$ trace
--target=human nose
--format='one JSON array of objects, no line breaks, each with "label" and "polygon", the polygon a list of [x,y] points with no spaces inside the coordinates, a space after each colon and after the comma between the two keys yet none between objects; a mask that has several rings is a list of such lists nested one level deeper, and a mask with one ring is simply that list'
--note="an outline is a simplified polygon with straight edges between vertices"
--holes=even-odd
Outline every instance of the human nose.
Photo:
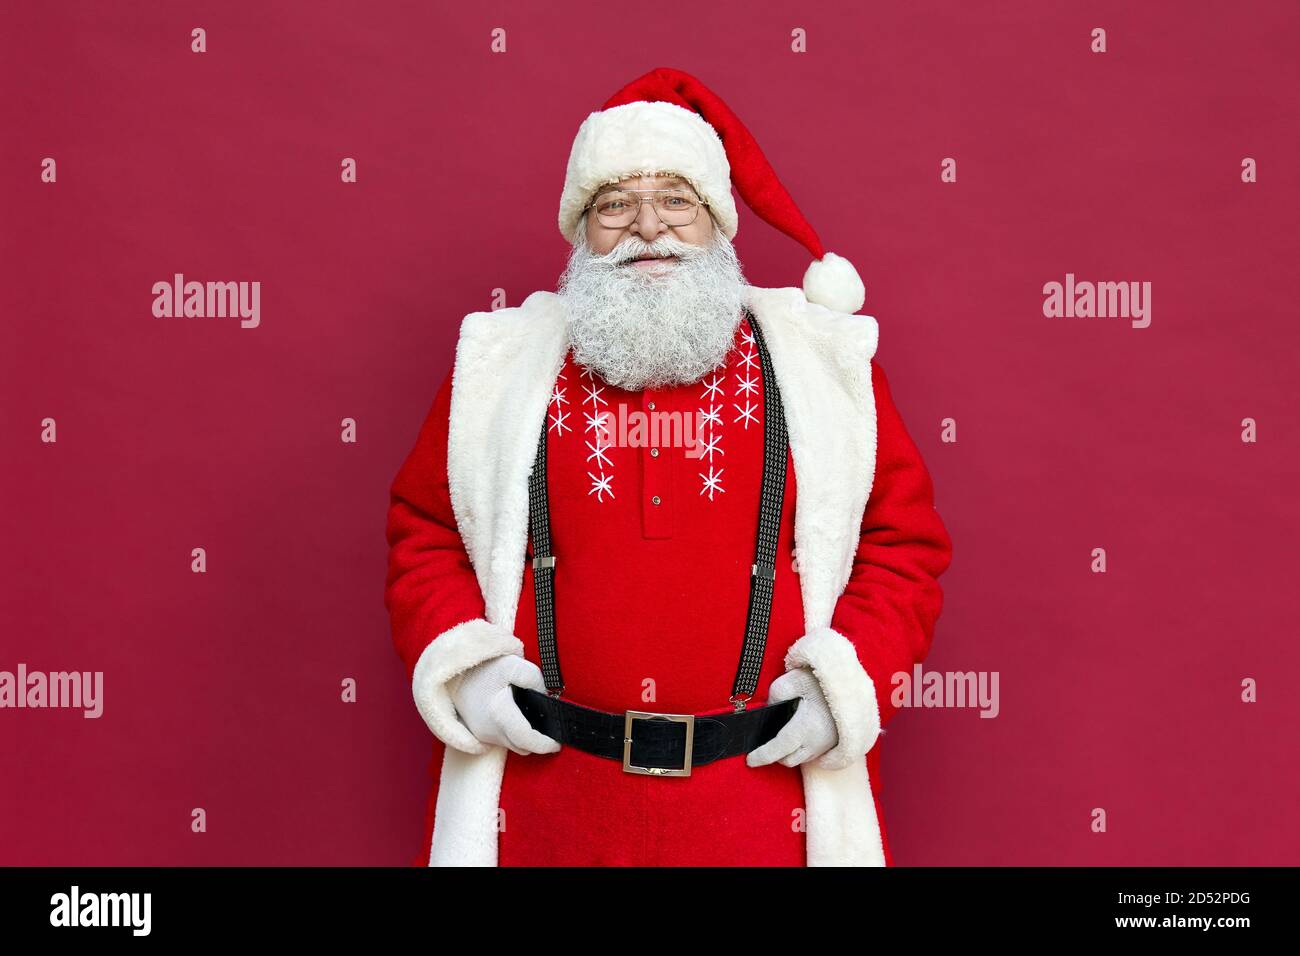
[{"label": "human nose", "polygon": [[666,231],[668,227],[662,222],[655,207],[653,197],[646,197],[641,199],[636,218],[631,225],[631,229],[637,233],[644,240],[651,241]]}]

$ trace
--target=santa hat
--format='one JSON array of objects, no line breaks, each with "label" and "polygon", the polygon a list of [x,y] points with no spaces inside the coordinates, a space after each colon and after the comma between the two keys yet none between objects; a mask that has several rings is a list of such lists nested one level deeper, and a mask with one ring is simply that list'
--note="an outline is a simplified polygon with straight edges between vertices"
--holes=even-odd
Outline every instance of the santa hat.
[{"label": "santa hat", "polygon": [[819,239],[778,178],[751,134],[720,98],[691,75],[671,68],[657,68],[624,87],[607,101],[601,111],[591,113],[580,126],[569,157],[559,213],[559,228],[570,244],[577,244],[583,209],[600,186],[641,175],[672,174],[685,178],[708,204],[717,223],[729,240],[737,233],[738,220],[731,192],[732,184],[753,213],[805,246],[814,258],[803,278],[803,290],[807,300],[838,312],[855,313],[864,305],[865,288],[856,270],[846,258],[824,250]]}]

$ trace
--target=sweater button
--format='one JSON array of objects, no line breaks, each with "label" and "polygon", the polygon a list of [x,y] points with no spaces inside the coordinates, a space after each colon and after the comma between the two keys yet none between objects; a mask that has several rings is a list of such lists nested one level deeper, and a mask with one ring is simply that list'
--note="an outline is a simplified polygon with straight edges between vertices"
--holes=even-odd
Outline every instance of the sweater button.
[{"label": "sweater button", "polygon": [[656,404],[653,400],[648,403],[648,409],[652,411],[656,409]]},{"label": "sweater button", "polygon": [[652,505],[657,505],[661,504],[661,500],[660,496],[656,495],[651,498]]},{"label": "sweater button", "polygon": [[658,458],[660,453],[658,448],[650,448],[650,454],[652,458]]}]

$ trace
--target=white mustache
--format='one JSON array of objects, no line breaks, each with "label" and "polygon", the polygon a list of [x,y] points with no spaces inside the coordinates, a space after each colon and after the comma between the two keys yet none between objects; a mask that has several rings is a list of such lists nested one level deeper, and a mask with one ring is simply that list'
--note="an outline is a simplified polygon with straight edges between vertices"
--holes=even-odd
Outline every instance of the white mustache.
[{"label": "white mustache", "polygon": [[665,236],[649,243],[636,237],[629,237],[618,244],[614,249],[602,256],[593,256],[594,261],[600,264],[618,265],[649,255],[658,257],[673,256],[684,260],[696,257],[704,253],[702,247],[673,237]]}]

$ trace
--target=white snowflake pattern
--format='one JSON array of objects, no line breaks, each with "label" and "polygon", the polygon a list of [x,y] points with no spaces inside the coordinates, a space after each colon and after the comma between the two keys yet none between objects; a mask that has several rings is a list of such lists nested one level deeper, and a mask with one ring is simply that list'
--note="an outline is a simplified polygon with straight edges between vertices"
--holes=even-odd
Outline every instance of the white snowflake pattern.
[{"label": "white snowflake pattern", "polygon": [[708,493],[709,500],[712,501],[715,493],[722,493],[725,491],[720,484],[721,475],[725,469],[715,469],[711,465],[708,474],[699,473],[703,483],[700,494]]},{"label": "white snowflake pattern", "polygon": [[603,495],[608,494],[612,499],[614,495],[610,485],[612,481],[612,475],[607,476],[602,472],[599,477],[590,473],[587,474],[593,483],[592,487],[589,491],[587,495],[596,494],[598,502],[603,500]]},{"label": "white snowflake pattern", "polygon": [[550,416],[550,429],[556,431],[557,435],[562,435],[565,429],[572,430],[572,426],[564,424],[568,416],[568,412],[557,406],[557,410],[555,415]]},{"label": "white snowflake pattern", "polygon": [[[594,495],[599,503],[614,498],[612,459],[608,453],[613,446],[608,434],[612,414],[608,409],[609,400],[604,395],[605,389],[589,368],[578,366],[582,383],[582,409],[586,433],[596,433],[585,440],[587,464],[597,470],[586,472],[591,484],[587,496]],[[721,446],[727,367],[723,366],[701,381],[703,389],[697,414],[698,430],[691,456],[707,463],[707,471],[698,473],[701,480],[700,494],[713,501],[726,490],[722,483],[725,469],[715,465],[717,457],[726,454]],[[731,370],[735,375],[735,396],[740,401],[731,403],[736,415],[732,422],[741,423],[747,431],[751,423],[758,424],[759,365],[754,334],[742,330],[740,338],[744,347],[735,349]],[[557,384],[551,396],[550,428],[558,434],[574,429],[564,405],[569,404],[565,388]],[[565,382],[563,371],[558,382]]]},{"label": "white snowflake pattern", "polygon": [[593,458],[597,458],[597,466],[612,467],[612,463],[605,453],[611,445],[607,444],[600,444],[599,437],[594,444],[591,442],[586,442],[586,446],[591,453],[587,457],[586,461],[590,462]]},{"label": "white snowflake pattern", "polygon": [[705,387],[705,391],[701,398],[708,400],[715,398],[721,398],[723,395],[723,389],[721,385],[722,375],[717,373],[712,380],[707,380],[703,383]]},{"label": "white snowflake pattern", "polygon": [[750,377],[738,378],[736,394],[739,395],[757,394],[758,382],[756,378]]},{"label": "white snowflake pattern", "polygon": [[613,461],[606,453],[613,445],[610,432],[612,412],[600,407],[609,405],[607,398],[603,397],[604,387],[596,384],[596,379],[589,369],[584,368],[583,375],[589,382],[583,386],[583,411],[586,421],[585,433],[594,432],[594,441],[585,441],[589,453],[586,460],[589,464],[594,460],[600,476],[587,472],[593,484],[588,494],[595,494],[598,502],[603,502],[607,494],[612,499],[614,495],[612,488],[612,474],[606,474],[605,468],[612,471]]},{"label": "white snowflake pattern", "polygon": [[726,454],[718,446],[721,436],[711,431],[707,437],[699,439],[698,444],[699,451],[697,457],[705,457],[711,464],[713,459],[714,454]]}]

